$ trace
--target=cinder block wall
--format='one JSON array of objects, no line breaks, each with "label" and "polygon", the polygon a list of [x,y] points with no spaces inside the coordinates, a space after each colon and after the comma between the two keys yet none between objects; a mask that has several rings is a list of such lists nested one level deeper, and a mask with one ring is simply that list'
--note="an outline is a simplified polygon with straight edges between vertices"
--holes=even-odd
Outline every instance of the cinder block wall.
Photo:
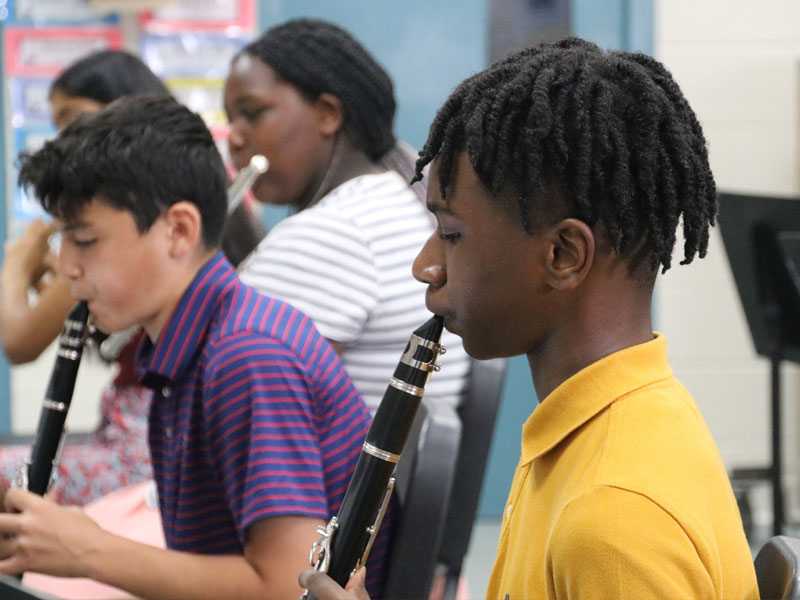
[{"label": "cinder block wall", "polygon": [[[654,55],[668,66],[695,109],[708,138],[711,161],[719,189],[800,196],[800,171],[798,163],[798,112],[800,108],[800,4],[793,0],[773,0],[765,3],[746,0],[660,0],[655,4]],[[667,335],[670,359],[676,374],[694,395],[716,439],[727,467],[766,465],[770,459],[769,363],[756,356],[718,230],[714,232],[708,257],[685,268],[677,265],[658,281],[656,296],[656,326]],[[798,370],[793,364],[784,367],[784,447],[788,519],[798,519]],[[756,522],[771,523],[771,504],[768,488],[756,494]]]}]

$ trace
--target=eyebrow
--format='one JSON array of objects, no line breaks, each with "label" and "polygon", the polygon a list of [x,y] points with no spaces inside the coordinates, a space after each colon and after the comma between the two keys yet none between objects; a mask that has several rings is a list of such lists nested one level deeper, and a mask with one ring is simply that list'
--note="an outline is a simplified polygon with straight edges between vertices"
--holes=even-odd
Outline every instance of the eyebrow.
[{"label": "eyebrow", "polygon": [[63,227],[57,227],[57,230],[63,233],[66,232],[71,232],[76,230],[83,229],[90,227],[90,224],[82,221],[76,221],[64,225]]},{"label": "eyebrow", "polygon": [[426,202],[427,210],[434,214],[441,213],[450,214],[450,215],[454,214],[453,210],[449,206],[439,203],[430,202]]}]

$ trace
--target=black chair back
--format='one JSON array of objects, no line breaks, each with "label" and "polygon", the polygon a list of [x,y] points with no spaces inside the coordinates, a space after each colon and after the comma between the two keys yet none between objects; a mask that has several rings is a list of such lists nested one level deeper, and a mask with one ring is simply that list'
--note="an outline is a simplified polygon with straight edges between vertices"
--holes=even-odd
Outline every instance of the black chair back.
[{"label": "black chair back", "polygon": [[402,511],[396,529],[389,562],[384,598],[414,600],[427,600],[437,566],[437,560],[445,529],[445,519],[455,471],[461,433],[461,423],[454,409],[442,403],[427,404],[423,399],[402,456],[397,466],[395,492],[398,496]]},{"label": "black chair back", "polygon": [[762,600],[800,600],[800,573],[797,568],[800,563],[800,539],[784,536],[774,536],[767,541],[759,551],[754,562],[757,579],[759,594]]},{"label": "black chair back", "polygon": [[486,361],[473,360],[468,389],[458,412],[462,424],[461,439],[455,477],[451,492],[448,511],[445,520],[445,534],[438,559],[444,568],[446,578],[442,600],[453,600],[456,596],[458,584],[465,556],[467,552],[479,502],[497,414],[505,380],[507,359],[495,359]]}]

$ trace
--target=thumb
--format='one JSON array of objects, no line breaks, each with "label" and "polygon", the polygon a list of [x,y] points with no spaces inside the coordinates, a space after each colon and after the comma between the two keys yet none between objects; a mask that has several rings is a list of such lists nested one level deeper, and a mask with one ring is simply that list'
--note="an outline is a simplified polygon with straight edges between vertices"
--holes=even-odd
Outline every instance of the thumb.
[{"label": "thumb", "polygon": [[355,595],[360,600],[370,600],[366,588],[366,567],[360,567],[349,580],[345,587],[345,590]]},{"label": "thumb", "polygon": [[311,569],[306,569],[299,574],[298,581],[300,586],[308,590],[311,596],[318,600],[370,600],[363,585],[363,575],[361,578],[361,583],[356,585],[356,589],[351,589],[351,583],[357,581],[358,573],[353,576],[348,584],[347,590],[344,589],[325,573]]},{"label": "thumb", "polygon": [[32,493],[19,488],[10,488],[5,492],[4,504],[6,512],[10,513],[21,512],[28,507],[40,497]]}]

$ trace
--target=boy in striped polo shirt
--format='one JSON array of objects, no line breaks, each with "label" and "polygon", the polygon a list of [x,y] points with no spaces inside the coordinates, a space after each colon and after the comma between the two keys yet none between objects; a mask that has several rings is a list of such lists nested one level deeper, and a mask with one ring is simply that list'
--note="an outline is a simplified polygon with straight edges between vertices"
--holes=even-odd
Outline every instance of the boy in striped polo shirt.
[{"label": "boy in striped polo shirt", "polygon": [[[369,413],[334,351],[305,315],[283,302],[260,295],[242,284],[218,247],[226,212],[225,171],[213,140],[200,117],[168,97],[141,97],[118,100],[102,112],[78,120],[35,154],[23,157],[20,180],[33,188],[63,235],[58,270],[69,280],[74,299],[87,301],[98,328],[113,332],[139,323],[148,335],[136,357],[145,384],[154,390],[149,439],[168,551],[107,534],[79,510],[61,507],[20,489],[8,491],[5,514],[0,515],[0,572],[35,571],[53,575],[89,577],[143,598],[294,598],[301,592],[295,577],[305,564],[317,531],[338,509],[369,423]],[[380,595],[388,523],[372,553],[374,593]]]}]

